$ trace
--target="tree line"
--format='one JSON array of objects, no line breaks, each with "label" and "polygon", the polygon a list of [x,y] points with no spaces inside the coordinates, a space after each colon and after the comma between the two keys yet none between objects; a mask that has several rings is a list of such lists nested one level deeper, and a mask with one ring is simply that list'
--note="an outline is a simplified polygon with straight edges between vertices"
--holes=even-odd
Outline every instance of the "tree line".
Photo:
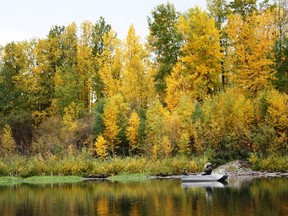
[{"label": "tree line", "polygon": [[156,6],[147,19],[150,32],[143,43],[131,24],[125,40],[120,40],[110,24],[101,16],[95,24],[85,20],[79,27],[74,23],[64,26],[52,26],[46,38],[9,43],[1,47],[0,62],[0,134],[1,156],[9,156],[15,154],[33,155],[38,154],[44,155],[74,153],[86,151],[93,156],[102,158],[118,155],[142,155],[157,158],[181,155],[201,154],[207,150],[215,153],[234,152],[255,152],[262,155],[274,154],[287,155],[288,145],[288,37],[287,33],[288,9],[286,0],[279,0],[274,2],[250,0],[207,0],[207,11],[195,6],[180,14],[170,2]]}]

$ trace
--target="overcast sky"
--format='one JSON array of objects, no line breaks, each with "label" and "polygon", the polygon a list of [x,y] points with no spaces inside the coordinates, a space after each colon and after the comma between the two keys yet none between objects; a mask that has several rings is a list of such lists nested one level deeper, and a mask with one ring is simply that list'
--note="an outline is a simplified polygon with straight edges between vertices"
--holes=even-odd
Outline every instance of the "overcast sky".
[{"label": "overcast sky", "polygon": [[[111,24],[112,28],[117,32],[120,39],[125,39],[130,24],[134,24],[137,34],[143,39],[147,36],[148,32],[147,16],[151,16],[151,12],[157,5],[168,2],[166,0],[1,0],[0,13],[0,45],[5,45],[6,43],[14,41],[29,40],[33,38],[45,38],[53,25],[62,25],[66,26],[74,22],[79,26],[83,21],[87,20],[93,23],[99,20],[99,16],[103,16],[108,24]],[[177,11],[183,12],[192,7],[197,5],[204,9],[206,5],[206,0],[201,1],[193,0],[170,0],[169,2],[173,3]]]}]

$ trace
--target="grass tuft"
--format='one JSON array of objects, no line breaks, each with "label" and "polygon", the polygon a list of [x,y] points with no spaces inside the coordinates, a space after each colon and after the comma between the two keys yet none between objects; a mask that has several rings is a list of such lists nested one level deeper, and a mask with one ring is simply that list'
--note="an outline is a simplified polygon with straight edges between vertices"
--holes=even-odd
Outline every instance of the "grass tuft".
[{"label": "grass tuft", "polygon": [[112,181],[125,183],[130,182],[135,182],[144,181],[148,179],[148,176],[144,174],[123,174],[119,175],[113,176],[108,177],[108,180]]}]

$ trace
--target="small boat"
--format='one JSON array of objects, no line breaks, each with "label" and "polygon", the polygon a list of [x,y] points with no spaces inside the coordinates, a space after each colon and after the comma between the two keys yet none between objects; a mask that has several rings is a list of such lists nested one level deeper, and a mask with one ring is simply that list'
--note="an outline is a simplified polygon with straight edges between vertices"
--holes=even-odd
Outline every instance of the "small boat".
[{"label": "small boat", "polygon": [[183,182],[181,186],[183,187],[181,188],[224,188],[229,184],[225,181],[221,182],[217,181],[212,182],[212,181],[210,182]]},{"label": "small boat", "polygon": [[181,178],[182,182],[216,182],[216,181],[220,182],[225,181],[228,177],[228,175],[226,174],[213,174],[209,175],[192,175],[182,176]]}]

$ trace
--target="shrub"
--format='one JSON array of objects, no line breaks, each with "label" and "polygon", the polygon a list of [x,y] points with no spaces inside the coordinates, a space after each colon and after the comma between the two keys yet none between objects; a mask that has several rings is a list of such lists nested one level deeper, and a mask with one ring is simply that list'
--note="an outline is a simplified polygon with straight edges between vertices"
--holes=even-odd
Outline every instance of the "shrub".
[{"label": "shrub", "polygon": [[257,170],[265,170],[277,172],[288,172],[288,156],[282,156],[276,155],[274,154],[267,157],[260,157],[259,155],[255,154],[251,154],[249,158],[249,161],[252,165],[252,169]]},{"label": "shrub", "polygon": [[16,143],[13,137],[11,128],[10,126],[6,124],[3,130],[1,138],[1,146],[0,151],[1,155],[6,156],[10,156],[15,152],[16,148]]}]

